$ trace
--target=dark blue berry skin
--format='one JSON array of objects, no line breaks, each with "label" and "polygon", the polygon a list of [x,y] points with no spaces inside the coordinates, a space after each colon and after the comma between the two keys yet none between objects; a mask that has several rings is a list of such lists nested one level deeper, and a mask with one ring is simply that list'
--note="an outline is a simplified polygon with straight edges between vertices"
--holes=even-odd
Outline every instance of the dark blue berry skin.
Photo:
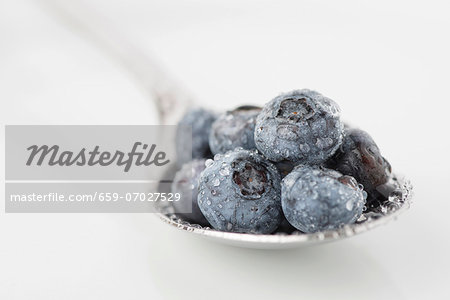
[{"label": "dark blue berry skin", "polygon": [[224,153],[228,151],[233,150],[238,147],[249,150],[256,149],[254,138],[254,131],[256,118],[261,110],[261,107],[251,106],[242,106],[220,115],[212,125],[212,126],[209,138],[209,142],[210,148],[213,154]]},{"label": "dark blue berry skin", "polygon": [[396,194],[398,191],[398,187],[391,183],[387,183],[377,187],[377,188],[373,190],[369,193],[366,202],[366,206],[369,211],[370,211],[377,208],[381,205],[382,205],[387,201],[389,200],[389,196]]},{"label": "dark blue berry skin", "polygon": [[195,159],[188,163],[184,164],[180,170],[175,175],[172,185],[172,193],[180,193],[181,195],[180,201],[174,201],[172,202],[175,213],[187,221],[205,226],[208,226],[208,222],[203,215],[198,206],[197,198],[198,194],[198,180],[202,171],[205,169],[205,159]]},{"label": "dark blue berry skin", "polygon": [[294,227],[293,227],[285,217],[283,214],[283,217],[279,227],[278,226],[277,232],[281,233],[285,233],[290,234],[296,231],[299,231]]},{"label": "dark blue berry skin", "polygon": [[[211,111],[200,108],[195,108],[188,111],[183,117],[178,124],[179,126],[177,130],[176,142],[177,163],[179,167],[193,159],[208,158],[213,157],[209,147],[209,139],[208,139],[212,123],[216,120],[216,115]],[[192,136],[185,133],[186,126],[192,126]],[[192,140],[192,153],[186,150],[186,145],[191,144]]]},{"label": "dark blue berry skin", "polygon": [[292,161],[298,164],[320,164],[333,155],[343,141],[343,124],[340,120],[340,110],[338,105],[332,100],[314,91],[304,89],[294,91],[278,96],[264,106],[256,121],[255,134],[255,142],[257,149],[269,159],[276,162],[284,160]]},{"label": "dark blue berry skin", "polygon": [[279,162],[274,163],[279,172],[282,179],[290,173],[293,169],[296,166],[294,162],[284,160]]},{"label": "dark blue berry skin", "polygon": [[203,214],[212,226],[217,230],[243,233],[266,234],[274,232],[280,224],[282,217],[280,198],[280,176],[275,166],[255,151],[239,149],[216,155],[214,160],[207,161],[207,166],[199,180],[199,187],[198,204]]},{"label": "dark blue berry skin", "polygon": [[172,192],[171,185],[166,181],[173,181],[173,179],[178,169],[176,165],[175,164],[171,164],[169,168],[164,172],[158,185],[157,192],[162,193],[170,193]]},{"label": "dark blue berry skin", "polygon": [[391,171],[391,167],[387,160],[382,156],[378,147],[372,138],[363,130],[352,128],[346,128],[344,140],[343,144],[333,157],[326,163],[327,167],[334,169],[344,174],[354,177],[358,182],[364,186],[365,190],[369,193],[373,192],[377,187],[386,183],[390,177]]},{"label": "dark blue berry skin", "polygon": [[282,181],[282,208],[285,216],[289,223],[302,232],[309,233],[320,231],[337,229],[343,225],[354,223],[362,213],[367,195],[353,177],[341,174],[337,171],[313,166],[299,165],[289,174]]}]

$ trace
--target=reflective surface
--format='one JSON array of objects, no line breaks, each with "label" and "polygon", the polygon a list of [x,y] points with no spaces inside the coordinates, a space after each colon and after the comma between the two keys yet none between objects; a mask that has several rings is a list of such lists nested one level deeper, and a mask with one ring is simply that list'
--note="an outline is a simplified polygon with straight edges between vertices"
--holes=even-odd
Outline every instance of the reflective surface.
[{"label": "reflective surface", "polygon": [[169,203],[158,203],[160,212],[158,215],[164,222],[183,231],[210,239],[218,242],[241,247],[261,249],[278,249],[299,247],[338,240],[362,233],[381,225],[385,224],[394,219],[401,213],[410,207],[412,195],[412,185],[408,180],[394,175],[389,182],[397,187],[390,195],[389,199],[377,208],[366,210],[355,224],[346,225],[339,229],[321,232],[307,234],[296,231],[290,233],[278,232],[268,235],[244,234],[218,231],[207,227],[203,227],[197,224],[192,224],[183,220],[173,213],[173,209]]}]

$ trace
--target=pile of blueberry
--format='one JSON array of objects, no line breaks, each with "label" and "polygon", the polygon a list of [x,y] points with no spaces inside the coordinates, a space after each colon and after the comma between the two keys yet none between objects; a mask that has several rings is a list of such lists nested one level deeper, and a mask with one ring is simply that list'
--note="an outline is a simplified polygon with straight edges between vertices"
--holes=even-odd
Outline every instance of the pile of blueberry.
[{"label": "pile of blueberry", "polygon": [[217,230],[244,233],[267,234],[280,231],[288,232],[296,230],[306,233],[335,229],[358,220],[364,210],[378,207],[389,191],[388,182],[391,175],[391,167],[371,137],[364,131],[347,126],[340,119],[340,109],[334,101],[314,91],[304,89],[282,94],[269,102],[264,107],[242,106],[219,115],[205,109],[194,109],[186,113],[179,124],[192,126],[192,161],[185,151],[186,140],[191,138],[180,131],[177,140],[178,161],[181,169],[176,173],[171,191],[192,196],[173,203],[175,212],[192,205],[192,213],[178,215],[187,221],[205,226],[211,226]]}]

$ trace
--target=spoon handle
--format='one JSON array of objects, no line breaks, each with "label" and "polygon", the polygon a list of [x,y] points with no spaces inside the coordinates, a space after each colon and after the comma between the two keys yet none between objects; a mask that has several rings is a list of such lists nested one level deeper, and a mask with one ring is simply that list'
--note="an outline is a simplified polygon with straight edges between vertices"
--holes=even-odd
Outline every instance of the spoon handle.
[{"label": "spoon handle", "polygon": [[193,102],[191,96],[184,87],[180,84],[159,65],[154,57],[148,53],[151,52],[135,45],[127,36],[116,29],[113,23],[109,22],[107,18],[93,8],[86,1],[54,0],[44,0],[40,2],[46,10],[56,17],[72,31],[76,33],[102,51],[129,73],[133,76],[136,83],[149,97],[154,103],[157,108],[160,124],[172,124],[178,120],[180,116]]}]

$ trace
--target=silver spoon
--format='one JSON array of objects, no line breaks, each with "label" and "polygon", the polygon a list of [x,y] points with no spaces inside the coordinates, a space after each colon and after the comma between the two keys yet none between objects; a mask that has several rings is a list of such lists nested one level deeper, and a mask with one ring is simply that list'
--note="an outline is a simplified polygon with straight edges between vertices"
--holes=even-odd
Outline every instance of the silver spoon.
[{"label": "silver spoon", "polygon": [[339,229],[306,234],[296,231],[289,234],[281,232],[263,235],[226,232],[220,231],[199,225],[190,223],[178,217],[169,203],[159,203],[158,211],[157,215],[167,224],[180,230],[226,244],[248,248],[267,249],[278,249],[299,247],[338,240],[362,233],[396,219],[398,215],[406,210],[410,207],[412,195],[412,186],[409,181],[404,178],[393,175],[390,180],[389,184],[394,185],[397,189],[387,198],[389,199],[378,208],[363,212],[362,216],[353,224],[345,225]]},{"label": "silver spoon", "polygon": [[[68,26],[76,31],[83,37],[92,42],[107,54],[122,65],[127,71],[135,77],[136,83],[148,93],[156,106],[161,124],[175,124],[186,109],[194,104],[192,97],[151,58],[148,53],[141,50],[117,30],[113,29],[114,25],[84,2],[46,0],[41,3]],[[403,177],[393,174],[389,183],[395,186],[396,190],[390,194],[387,201],[374,211],[365,211],[356,223],[344,226],[335,230],[307,234],[296,231],[289,234],[281,233],[263,235],[223,232],[184,221],[175,215],[172,207],[166,203],[158,203],[156,215],[164,222],[185,232],[223,243],[243,247],[265,249],[277,249],[299,247],[338,240],[362,233],[395,219],[401,213],[410,207],[412,195],[412,184]]]}]

